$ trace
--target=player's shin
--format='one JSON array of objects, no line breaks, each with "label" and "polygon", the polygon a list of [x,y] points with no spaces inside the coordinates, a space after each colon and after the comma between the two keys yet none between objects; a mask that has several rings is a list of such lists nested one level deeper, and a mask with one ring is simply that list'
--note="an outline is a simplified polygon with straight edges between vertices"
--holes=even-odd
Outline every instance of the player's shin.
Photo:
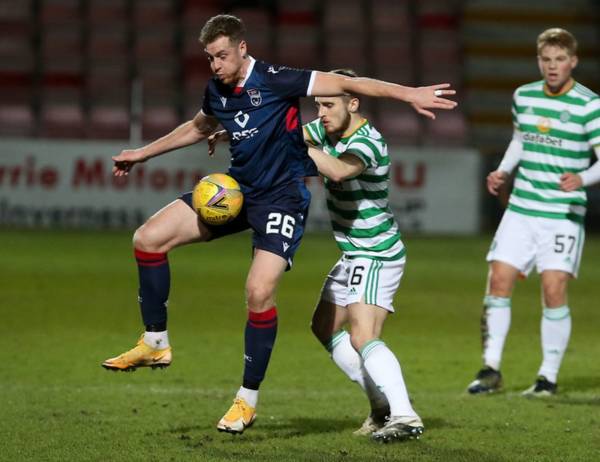
[{"label": "player's shin", "polygon": [[170,288],[170,272],[167,253],[151,253],[135,249],[135,256],[138,268],[139,282],[139,301],[145,329],[144,342],[153,348],[162,349],[169,346],[167,331],[167,305]]},{"label": "player's shin", "polygon": [[571,321],[570,310],[567,305],[555,308],[544,308],[541,323],[541,339],[543,354],[543,362],[537,375],[544,376],[549,381],[555,384],[557,382],[557,378],[560,366],[569,341],[571,329]]},{"label": "player's shin", "polygon": [[351,381],[356,382],[365,392],[370,402],[372,413],[381,414],[385,417],[388,413],[388,405],[386,397],[377,387],[364,368],[360,354],[353,348],[350,340],[350,336],[345,330],[341,330],[333,334],[326,348],[330,353],[333,361]]},{"label": "player's shin", "polygon": [[277,311],[275,306],[266,311],[259,313],[248,311],[248,319],[245,331],[245,345],[243,386],[240,392],[245,392],[245,396],[241,396],[253,407],[256,407],[256,403],[258,395],[258,390],[266,372],[276,337],[277,331]]},{"label": "player's shin", "polygon": [[509,330],[511,318],[511,299],[506,297],[499,297],[488,295],[484,299],[484,308],[482,316],[481,325],[484,364],[496,370],[499,370],[505,341]]},{"label": "player's shin", "polygon": [[411,405],[399,362],[395,356],[384,343],[377,338],[366,343],[361,349],[361,355],[363,359],[365,369],[376,385],[385,395],[389,403],[391,417],[405,416],[418,417]]}]

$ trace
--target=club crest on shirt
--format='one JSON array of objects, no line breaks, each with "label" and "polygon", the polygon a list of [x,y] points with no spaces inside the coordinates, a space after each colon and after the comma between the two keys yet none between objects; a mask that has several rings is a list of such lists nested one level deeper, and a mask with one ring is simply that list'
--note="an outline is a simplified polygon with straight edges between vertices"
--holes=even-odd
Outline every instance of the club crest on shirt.
[{"label": "club crest on shirt", "polygon": [[220,98],[223,108],[225,108],[226,107],[227,99],[226,97],[221,96]]},{"label": "club crest on shirt", "polygon": [[254,106],[259,106],[262,102],[262,97],[259,90],[255,89],[251,89],[247,90],[247,92],[248,96],[249,94],[251,104]]},{"label": "club crest on shirt", "polygon": [[563,110],[560,114],[559,118],[562,123],[566,123],[570,121],[571,116],[570,112],[567,110]]}]

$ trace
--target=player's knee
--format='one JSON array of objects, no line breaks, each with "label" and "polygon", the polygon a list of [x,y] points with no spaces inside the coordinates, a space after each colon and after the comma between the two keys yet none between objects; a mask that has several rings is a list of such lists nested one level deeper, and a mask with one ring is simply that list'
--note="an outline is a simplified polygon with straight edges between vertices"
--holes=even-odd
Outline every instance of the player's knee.
[{"label": "player's knee", "polygon": [[489,291],[490,295],[502,297],[510,297],[512,290],[512,281],[505,275],[501,273],[496,272],[492,272],[490,276],[489,287]]},{"label": "player's knee", "polygon": [[135,231],[133,238],[133,244],[136,249],[147,252],[166,253],[169,249],[161,243],[155,230],[150,226],[144,224]]},{"label": "player's knee", "polygon": [[542,278],[542,286],[543,300],[546,307],[556,307],[564,305],[567,303],[567,289],[569,276],[566,273],[558,275],[557,277],[549,277],[544,274]]},{"label": "player's knee", "polygon": [[274,303],[273,291],[270,288],[258,283],[248,283],[246,287],[246,297],[248,308],[252,311],[264,311],[270,308]]},{"label": "player's knee", "polygon": [[551,308],[561,306],[566,304],[566,292],[563,287],[560,286],[544,285],[543,290],[543,297],[545,306]]},{"label": "player's knee", "polygon": [[376,337],[370,332],[354,329],[351,333],[351,343],[354,349],[359,352],[363,347],[363,346]]}]

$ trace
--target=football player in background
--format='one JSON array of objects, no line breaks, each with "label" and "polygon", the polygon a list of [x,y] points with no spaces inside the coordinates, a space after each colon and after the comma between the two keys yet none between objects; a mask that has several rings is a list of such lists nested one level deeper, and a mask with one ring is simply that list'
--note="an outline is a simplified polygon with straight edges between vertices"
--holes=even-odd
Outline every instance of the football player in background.
[{"label": "football player in background", "polygon": [[245,29],[241,19],[230,15],[218,15],[208,20],[200,34],[214,76],[206,87],[202,108],[193,119],[181,125],[165,136],[139,149],[125,150],[113,158],[115,176],[126,175],[135,164],[206,139],[221,123],[230,137],[231,165],[228,173],[240,183],[245,199],[242,211],[235,220],[223,226],[211,226],[201,222],[191,206],[191,192],[163,207],[135,232],[133,240],[139,275],[139,299],[145,331],[134,348],[101,364],[104,368],[116,370],[132,370],[139,367],[169,366],[173,358],[167,330],[167,303],[170,285],[168,252],[178,246],[215,239],[252,228],[254,256],[246,283],[248,321],[246,325],[243,381],[230,408],[216,426],[220,431],[240,433],[255,420],[259,387],[265,375],[277,332],[276,289],[283,274],[290,266],[303,234],[310,196],[304,184],[304,177],[316,175],[316,168],[308,156],[299,118],[299,97],[336,95],[351,93],[390,98],[410,103],[421,115],[435,117],[428,109],[451,109],[457,104],[442,97],[454,94],[447,84],[413,88],[370,79],[353,79],[340,75],[276,66],[257,61],[249,55],[244,36]]},{"label": "football player in background", "polygon": [[600,157],[600,97],[573,79],[572,72],[578,63],[576,39],[565,29],[551,28],[541,33],[537,40],[537,60],[543,80],[518,87],[513,96],[513,138],[498,168],[487,176],[487,190],[495,196],[513,170],[518,167],[510,199],[487,256],[489,270],[482,322],[483,366],[467,389],[470,394],[477,394],[498,391],[503,384],[500,369],[503,348],[510,324],[512,291],[519,274],[527,275],[535,265],[541,276],[542,303],[541,338],[543,359],[534,384],[522,393],[528,396],[548,396],[556,393],[558,372],[569,341],[571,329],[571,317],[567,294],[569,280],[577,276],[584,243],[584,218],[586,210],[586,195],[584,187],[600,181],[600,162],[590,165],[593,150]]}]

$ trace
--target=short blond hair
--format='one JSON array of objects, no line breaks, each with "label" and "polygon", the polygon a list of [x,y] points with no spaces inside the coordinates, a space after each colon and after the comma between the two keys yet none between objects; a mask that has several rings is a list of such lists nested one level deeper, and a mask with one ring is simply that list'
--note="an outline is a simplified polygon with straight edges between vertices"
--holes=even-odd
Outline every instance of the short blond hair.
[{"label": "short blond hair", "polygon": [[573,35],[567,30],[560,28],[551,28],[542,32],[537,39],[537,51],[539,55],[544,47],[549,46],[555,46],[567,50],[568,54],[572,56],[576,55],[578,46],[577,41]]}]

